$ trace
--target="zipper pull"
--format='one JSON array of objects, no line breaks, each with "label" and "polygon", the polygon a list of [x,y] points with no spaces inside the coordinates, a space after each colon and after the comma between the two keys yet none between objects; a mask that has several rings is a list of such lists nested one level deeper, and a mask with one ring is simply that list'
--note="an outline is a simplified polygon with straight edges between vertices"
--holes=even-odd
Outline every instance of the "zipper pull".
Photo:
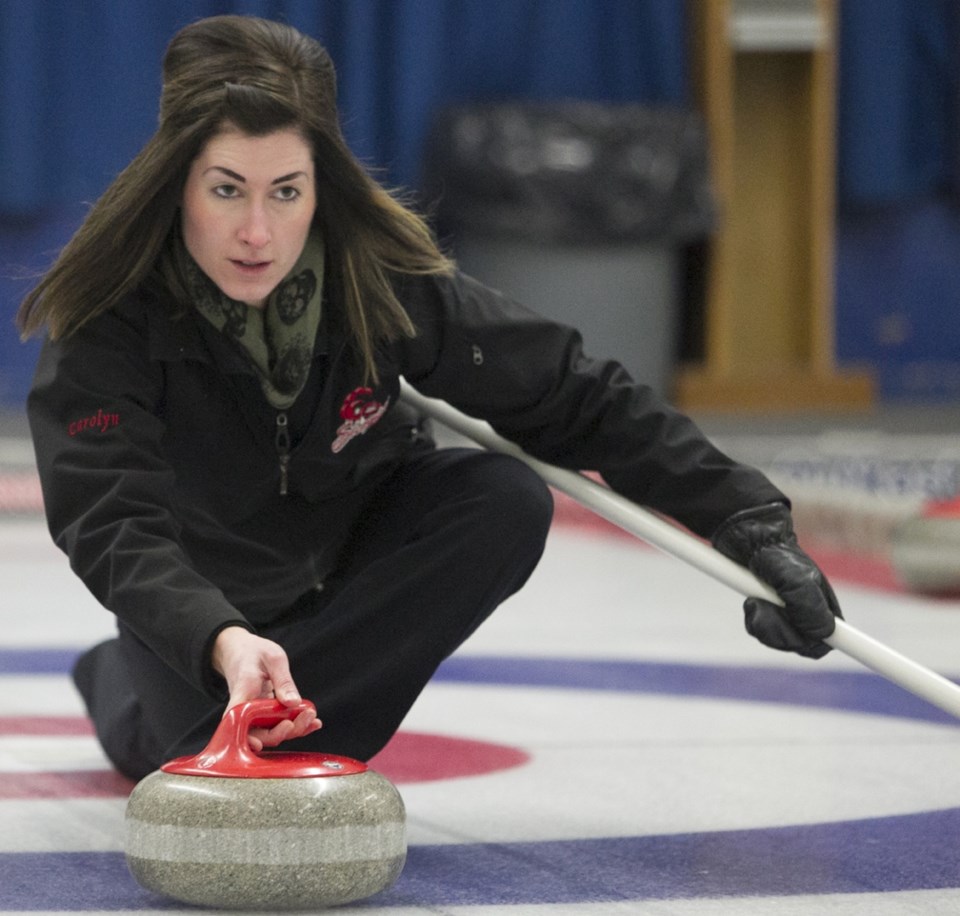
[{"label": "zipper pull", "polygon": [[280,495],[285,497],[288,493],[288,474],[290,439],[287,413],[279,411],[276,418],[276,430],[275,443],[279,459],[280,475]]}]

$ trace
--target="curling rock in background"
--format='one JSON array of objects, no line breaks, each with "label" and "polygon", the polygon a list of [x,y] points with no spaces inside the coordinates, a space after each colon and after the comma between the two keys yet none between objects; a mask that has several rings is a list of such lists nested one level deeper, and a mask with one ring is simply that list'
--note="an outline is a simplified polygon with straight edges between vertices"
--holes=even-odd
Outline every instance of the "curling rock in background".
[{"label": "curling rock in background", "polygon": [[919,593],[943,595],[960,595],[960,495],[947,500],[931,502],[925,505],[920,514],[899,524],[892,533],[890,548],[891,562],[897,578],[905,588]]}]

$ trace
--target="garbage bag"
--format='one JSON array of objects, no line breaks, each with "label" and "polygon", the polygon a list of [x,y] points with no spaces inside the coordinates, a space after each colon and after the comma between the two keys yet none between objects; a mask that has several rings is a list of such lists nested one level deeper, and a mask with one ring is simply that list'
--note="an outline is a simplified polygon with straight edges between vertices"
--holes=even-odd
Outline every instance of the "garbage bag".
[{"label": "garbage bag", "polygon": [[634,104],[616,105],[583,101],[556,103],[495,103],[455,106],[442,110],[435,118],[427,139],[424,161],[424,187],[442,234],[466,232],[547,242],[668,241],[684,243],[706,236],[715,222],[715,205],[710,186],[705,126],[697,112],[673,108],[655,108]]}]

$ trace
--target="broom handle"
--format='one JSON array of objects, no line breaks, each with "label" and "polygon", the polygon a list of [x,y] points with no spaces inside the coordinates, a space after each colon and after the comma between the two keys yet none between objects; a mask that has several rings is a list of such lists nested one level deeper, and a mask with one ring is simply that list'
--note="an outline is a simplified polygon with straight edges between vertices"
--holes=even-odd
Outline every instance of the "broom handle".
[{"label": "broom handle", "polygon": [[[746,597],[760,597],[782,606],[783,602],[774,591],[745,568],[722,555],[712,547],[607,488],[576,472],[557,467],[530,456],[518,446],[497,434],[488,423],[467,416],[442,400],[424,397],[401,378],[401,397],[418,410],[487,449],[513,456],[534,469],[548,484],[605,519],[674,557],[698,569]],[[950,681],[837,618],[835,631],[825,642],[896,684],[960,719],[960,687]]]}]

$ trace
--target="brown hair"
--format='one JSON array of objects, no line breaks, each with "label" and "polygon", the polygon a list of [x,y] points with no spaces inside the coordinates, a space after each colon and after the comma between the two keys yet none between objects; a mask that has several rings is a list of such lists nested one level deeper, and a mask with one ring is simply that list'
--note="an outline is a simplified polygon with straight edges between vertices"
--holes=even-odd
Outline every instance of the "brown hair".
[{"label": "brown hair", "polygon": [[175,34],[163,60],[163,86],[157,132],[98,200],[48,272],[22,302],[16,320],[24,338],[46,326],[52,338],[66,337],[140,287],[160,288],[182,306],[190,302],[173,256],[179,233],[178,209],[189,166],[212,137],[230,125],[256,137],[284,128],[297,128],[312,148],[315,162],[317,203],[315,220],[323,231],[334,301],[342,305],[343,319],[370,377],[376,379],[375,352],[379,341],[414,335],[412,324],[392,288],[389,273],[427,274],[448,272],[453,265],[438,249],[424,220],[371,177],[350,152],[341,134],[337,109],[335,68],[322,45],[287,25],[252,17],[221,16],[199,20]]}]

